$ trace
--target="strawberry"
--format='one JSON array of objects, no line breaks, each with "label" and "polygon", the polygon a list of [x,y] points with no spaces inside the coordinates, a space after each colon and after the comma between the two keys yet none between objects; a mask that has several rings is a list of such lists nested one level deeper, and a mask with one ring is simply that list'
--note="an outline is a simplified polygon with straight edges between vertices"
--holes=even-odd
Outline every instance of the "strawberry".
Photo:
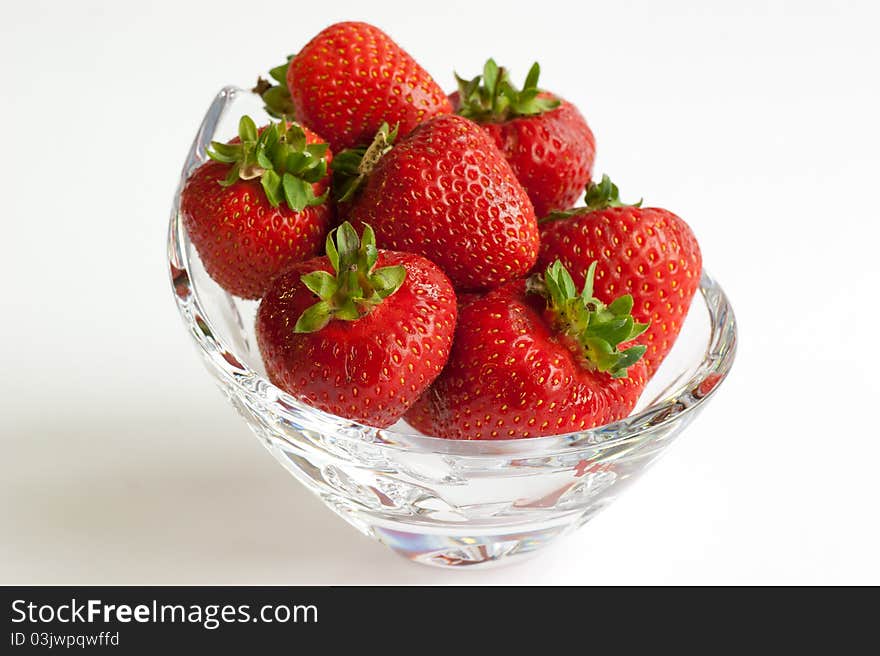
[{"label": "strawberry", "polygon": [[318,252],[328,227],[332,212],[327,196],[328,179],[327,166],[332,159],[328,146],[317,134],[298,125],[272,124],[258,131],[252,119],[246,116],[240,120],[238,137],[227,144],[214,142],[208,153],[212,160],[196,169],[185,184],[181,199],[181,211],[185,227],[209,275],[228,292],[244,298],[260,298],[275,275],[291,263],[314,256]]},{"label": "strawberry", "polygon": [[640,345],[619,349],[647,328],[631,318],[632,298],[624,295],[607,306],[592,295],[593,269],[589,272],[583,291],[577,294],[572,278],[558,261],[541,274],[508,283],[460,307],[459,323],[449,362],[440,377],[406,415],[411,425],[428,434],[451,439],[510,439],[562,434],[586,429],[621,419],[632,410],[648,378],[641,358],[646,348]]},{"label": "strawberry", "polygon": [[509,161],[517,177],[526,190],[539,217],[555,210],[564,210],[575,204],[590,179],[595,156],[595,139],[584,118],[574,105],[557,96],[538,90],[539,66],[536,62],[530,70],[522,90],[517,90],[510,82],[507,70],[499,67],[491,58],[486,64],[482,75],[470,80],[464,80],[456,76],[460,89],[450,97],[458,114],[480,123]]},{"label": "strawberry", "polygon": [[374,231],[366,225],[360,242],[351,224],[345,223],[327,237],[325,256],[298,263],[275,280],[259,305],[256,321],[257,342],[270,380],[282,389],[316,407],[336,415],[378,427],[385,427],[397,421],[438,375],[447,361],[458,313],[451,283],[438,267],[425,258],[409,253],[377,250]]},{"label": "strawberry", "polygon": [[[380,241],[389,248],[417,253],[430,258],[441,267],[458,290],[471,290],[494,286],[526,274],[535,262],[539,236],[533,207],[506,160],[479,126],[461,116],[445,115],[428,120],[389,150],[387,125],[367,150],[360,167],[346,166],[359,174],[354,181],[363,183],[359,192],[349,185],[343,198],[354,196],[348,217],[357,226],[367,223],[373,226]],[[339,155],[347,164],[350,151]]]},{"label": "strawberry", "polygon": [[[342,22],[327,27],[317,35],[297,54],[290,58],[283,81],[288,89],[260,81],[254,91],[261,94],[269,109],[279,115],[288,114],[292,110],[299,121],[326,137],[335,151],[369,143],[383,122],[398,125],[402,137],[422,121],[435,115],[451,113],[452,109],[447,96],[426,71],[406,52],[378,28],[363,22]],[[279,69],[273,69],[272,76],[280,79]]]},{"label": "strawberry", "polygon": [[480,294],[471,292],[461,292],[457,294],[457,305],[459,309],[475,300],[479,299],[481,296]]},{"label": "strawberry", "polygon": [[588,186],[585,207],[551,215],[541,222],[542,243],[538,264],[540,268],[558,259],[568,268],[577,284],[583,281],[591,263],[598,260],[596,276],[596,296],[606,301],[621,293],[631,294],[634,299],[633,315],[637,321],[652,323],[640,340],[648,347],[645,359],[649,375],[653,375],[671,348],[680,330],[700,281],[702,260],[699,246],[689,226],[679,217],[665,209],[626,205],[620,202],[618,188],[604,175],[602,182]]}]

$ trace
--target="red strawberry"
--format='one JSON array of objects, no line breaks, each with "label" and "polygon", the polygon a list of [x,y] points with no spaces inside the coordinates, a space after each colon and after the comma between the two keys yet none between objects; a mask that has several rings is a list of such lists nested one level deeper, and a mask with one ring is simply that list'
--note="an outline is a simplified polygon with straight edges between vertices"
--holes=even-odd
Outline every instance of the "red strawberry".
[{"label": "red strawberry", "polygon": [[507,71],[490,59],[485,65],[483,75],[469,81],[458,78],[459,91],[450,97],[457,113],[480,123],[509,161],[520,182],[526,189],[539,218],[555,210],[567,209],[576,203],[590,179],[595,156],[595,139],[584,118],[574,105],[537,87],[540,69],[536,62],[530,70],[523,89],[519,91],[510,83]]},{"label": "red strawberry", "polygon": [[461,292],[456,295],[457,297],[457,305],[459,309],[468,304],[480,298],[481,296],[480,294],[471,292]]},{"label": "red strawberry", "polygon": [[[430,258],[444,270],[457,289],[475,289],[494,286],[522,276],[529,271],[534,263],[539,245],[537,223],[532,205],[507,162],[488,137],[476,124],[460,116],[446,115],[428,120],[385,154],[387,137],[382,130],[364,158],[366,183],[354,199],[348,215],[355,225],[371,224],[382,244],[392,249],[413,252]],[[382,156],[373,168],[374,155]],[[339,155],[345,160],[349,153]]]},{"label": "red strawberry", "polygon": [[598,298],[608,300],[621,293],[632,294],[635,304],[632,313],[636,320],[652,323],[640,341],[648,346],[645,358],[649,375],[654,373],[671,348],[683,324],[701,277],[701,254],[697,241],[688,225],[679,217],[664,209],[624,205],[619,200],[618,188],[604,175],[600,184],[590,184],[587,190],[587,206],[547,217],[541,224],[542,243],[538,266],[544,266],[558,259],[569,269],[576,283],[582,282],[591,263],[598,260],[595,293]]},{"label": "red strawberry", "polygon": [[296,119],[328,138],[334,151],[369,143],[383,122],[399,125],[400,135],[405,135],[422,121],[435,115],[451,113],[452,109],[447,96],[426,71],[406,52],[378,28],[363,22],[344,22],[329,26],[319,33],[296,55],[291,58],[283,79],[274,68],[271,75],[286,84],[287,90],[260,82],[254,90],[262,95],[269,109],[277,114],[289,114],[292,108]]},{"label": "red strawberry", "polygon": [[297,125],[272,124],[258,131],[253,121],[245,116],[240,121],[238,138],[226,144],[214,142],[208,154],[213,160],[202,165],[189,178],[182,192],[181,210],[185,227],[209,275],[228,292],[244,298],[260,298],[274,276],[289,264],[315,255],[319,250],[327,230],[332,212],[326,197],[328,183],[327,166],[332,157],[326,143],[314,133]]},{"label": "red strawberry", "polygon": [[440,373],[449,355],[457,315],[455,295],[449,280],[435,264],[417,255],[376,249],[374,232],[366,225],[360,244],[351,224],[345,223],[327,238],[327,256],[296,264],[275,280],[259,306],[256,322],[257,342],[270,380],[284,390],[325,411],[377,427],[385,427],[395,422]]},{"label": "red strawberry", "polygon": [[644,364],[639,359],[646,347],[636,345],[621,351],[618,346],[633,339],[646,327],[631,318],[632,297],[623,296],[607,306],[592,296],[591,275],[582,293],[578,294],[569,275],[557,261],[541,276],[510,282],[460,308],[459,323],[450,359],[441,376],[407,414],[407,421],[427,434],[454,439],[511,439],[569,433],[616,421],[631,412],[647,380]]}]

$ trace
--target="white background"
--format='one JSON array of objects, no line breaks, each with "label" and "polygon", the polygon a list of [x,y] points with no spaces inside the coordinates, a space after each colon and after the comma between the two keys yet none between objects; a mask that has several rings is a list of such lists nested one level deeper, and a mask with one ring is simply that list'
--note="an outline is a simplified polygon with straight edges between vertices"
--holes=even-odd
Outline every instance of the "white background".
[{"label": "white background", "polygon": [[[337,0],[300,11],[303,2],[21,2],[4,4],[0,35],[2,156],[0,160],[0,264],[3,280],[0,398],[0,583],[880,583],[880,452],[878,362],[880,95],[877,3],[642,3],[542,1],[527,9],[510,2],[359,3]],[[413,566],[345,525],[278,466],[212,385],[183,329],[170,295],[165,259],[165,227],[178,171],[198,123],[215,92],[228,82],[246,86],[331,21],[366,19],[388,31],[448,88],[453,68],[470,77],[490,54],[521,78],[534,58],[544,66],[543,85],[578,103],[598,137],[598,171],[610,172],[626,197],[668,207],[690,221],[702,245],[706,267],[726,286],[740,321],[740,347],[733,373],[715,399],[656,467],[611,508],[559,546],[517,567],[479,572],[448,572]]]}]

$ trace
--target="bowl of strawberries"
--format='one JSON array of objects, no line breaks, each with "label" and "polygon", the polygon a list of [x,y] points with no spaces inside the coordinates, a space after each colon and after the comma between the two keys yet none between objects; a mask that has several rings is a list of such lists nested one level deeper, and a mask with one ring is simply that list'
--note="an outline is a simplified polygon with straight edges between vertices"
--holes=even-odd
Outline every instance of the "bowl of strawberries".
[{"label": "bowl of strawberries", "polygon": [[699,247],[690,226],[668,209],[624,203],[614,182],[593,174],[595,138],[576,106],[538,87],[537,63],[520,89],[492,59],[475,79],[456,78],[459,89],[449,95],[399,46],[375,26],[348,21],[327,27],[253,89],[224,88],[208,108],[186,161],[171,213],[168,252],[174,297],[189,334],[221,389],[278,461],[347,522],[413,561],[444,567],[482,566],[524,558],[584,524],[639,476],[704,407],[732,367],[736,344],[735,316],[721,288],[703,269]]}]

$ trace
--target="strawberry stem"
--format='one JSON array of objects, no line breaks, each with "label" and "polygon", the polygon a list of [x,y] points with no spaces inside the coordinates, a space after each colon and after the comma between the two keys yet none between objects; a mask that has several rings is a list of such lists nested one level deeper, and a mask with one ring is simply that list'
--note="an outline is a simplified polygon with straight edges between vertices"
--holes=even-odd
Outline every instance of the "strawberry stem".
[{"label": "strawberry stem", "polygon": [[321,300],[305,310],[294,327],[295,333],[312,333],[324,328],[332,319],[355,321],[366,315],[399,289],[405,280],[406,270],[403,265],[375,268],[378,257],[374,230],[368,225],[364,226],[363,234],[360,240],[351,223],[346,222],[329,234],[326,241],[326,254],[336,274],[321,270],[302,275],[301,282]]},{"label": "strawberry stem", "polygon": [[207,154],[213,160],[231,165],[228,175],[220,184],[225,187],[233,184],[240,179],[246,180],[259,178],[267,198],[274,208],[284,202],[294,211],[298,212],[309,206],[320,205],[326,201],[327,192],[316,197],[312,186],[327,176],[327,165],[325,157],[329,145],[325,143],[308,144],[304,130],[295,123],[287,125],[285,120],[270,124],[260,133],[250,116],[242,116],[239,125],[239,143],[212,142]]},{"label": "strawberry stem", "polygon": [[458,114],[478,122],[502,122],[521,116],[532,116],[553,110],[562,103],[556,98],[539,97],[541,91],[537,86],[540,73],[540,66],[536,61],[529,71],[522,89],[517,89],[510,81],[507,69],[498,66],[491,57],[484,65],[483,74],[469,80],[464,79],[455,74],[459,92],[460,103]]},{"label": "strawberry stem", "polygon": [[587,209],[592,210],[604,209],[611,207],[640,207],[642,203],[642,199],[633,204],[626,204],[620,201],[618,188],[611,180],[607,174],[603,174],[601,181],[598,184],[592,181],[586,186],[585,201]]},{"label": "strawberry stem", "polygon": [[286,118],[290,119],[295,115],[295,109],[287,85],[286,76],[290,61],[295,55],[290,55],[285,63],[270,70],[269,75],[277,84],[273,84],[260,76],[255,86],[251,91],[261,97],[265,104],[265,109],[269,115],[277,119]]},{"label": "strawberry stem", "polygon": [[648,328],[649,324],[636,322],[632,317],[633,299],[629,294],[620,296],[607,306],[592,294],[597,261],[590,265],[582,291],[577,293],[572,277],[560,261],[556,260],[543,274],[534,274],[527,282],[527,292],[542,295],[547,301],[547,309],[552,319],[554,329],[569,339],[583,356],[585,366],[594,370],[608,373],[615,378],[626,378],[628,368],[636,363],[647,350],[643,345],[632,346],[620,352],[618,346],[639,336]]},{"label": "strawberry stem", "polygon": [[381,158],[392,149],[398,133],[398,125],[391,129],[387,123],[383,122],[369,146],[360,146],[344,150],[336,155],[332,164],[334,197],[339,202],[345,202],[352,199]]},{"label": "strawberry stem", "polygon": [[627,204],[620,201],[618,188],[607,175],[603,174],[601,181],[597,183],[592,181],[586,186],[585,201],[585,206],[577,207],[568,210],[552,212],[539,220],[539,224],[543,224],[584,214],[594,211],[614,207],[641,207],[643,200],[641,199],[635,204]]}]

